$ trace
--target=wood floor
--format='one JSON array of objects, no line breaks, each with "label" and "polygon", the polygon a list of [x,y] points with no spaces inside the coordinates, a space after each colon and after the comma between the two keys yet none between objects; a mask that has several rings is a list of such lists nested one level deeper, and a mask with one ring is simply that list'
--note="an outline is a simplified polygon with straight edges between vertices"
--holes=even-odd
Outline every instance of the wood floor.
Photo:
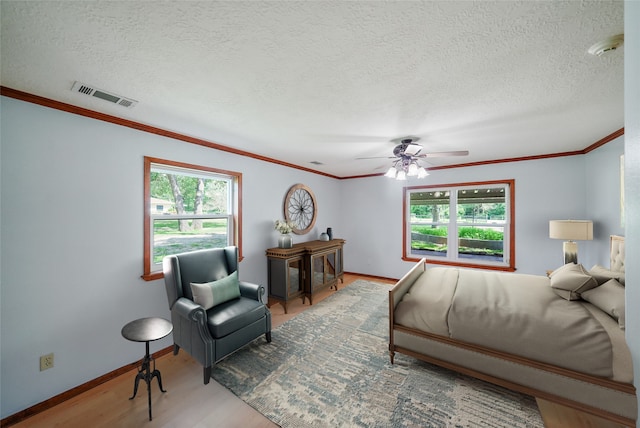
[{"label": "wood floor", "polygon": [[[144,383],[140,387],[137,397],[133,400],[128,399],[132,394],[135,371],[129,372],[21,422],[12,426],[21,428],[60,427],[70,428],[101,427],[156,427],[203,428],[207,427],[244,428],[269,428],[277,426],[213,380],[207,386],[202,383],[202,367],[182,350],[177,357],[170,354],[157,358],[156,364],[162,375],[163,385],[167,392],[163,394],[158,390],[157,383],[152,383],[152,399],[153,421],[149,421],[146,389]],[[544,401],[538,400],[546,428],[622,428],[622,426],[611,422]],[[282,306],[278,304],[271,307],[273,326],[281,324],[308,308],[308,302],[303,306],[300,300],[289,303],[288,314],[284,314]],[[393,281],[346,274],[344,286],[360,278],[393,284]],[[318,302],[335,291],[325,290],[313,299]]]}]

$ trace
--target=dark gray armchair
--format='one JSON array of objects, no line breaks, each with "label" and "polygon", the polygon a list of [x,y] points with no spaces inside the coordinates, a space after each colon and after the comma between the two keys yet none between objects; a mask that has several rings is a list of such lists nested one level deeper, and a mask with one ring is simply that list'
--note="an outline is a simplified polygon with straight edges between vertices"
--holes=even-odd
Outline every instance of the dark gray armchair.
[{"label": "dark gray armchair", "polygon": [[267,342],[271,342],[271,313],[261,299],[265,288],[260,285],[239,281],[240,297],[218,304],[207,310],[195,303],[190,283],[207,283],[225,278],[238,270],[238,254],[237,247],[226,248],[199,250],[165,257],[163,261],[164,278],[173,327],[174,355],[182,348],[204,366],[204,383],[208,385],[211,375],[211,370],[213,365],[238,349],[264,334]]}]

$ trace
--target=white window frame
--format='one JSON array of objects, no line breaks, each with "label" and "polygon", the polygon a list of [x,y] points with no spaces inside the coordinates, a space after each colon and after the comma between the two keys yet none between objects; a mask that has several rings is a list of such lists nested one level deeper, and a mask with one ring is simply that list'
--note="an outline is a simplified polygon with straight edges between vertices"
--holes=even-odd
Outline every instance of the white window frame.
[{"label": "white window frame", "polygon": [[[241,179],[242,175],[236,172],[148,157],[145,157],[145,182],[144,245],[144,271],[142,278],[146,280],[150,280],[162,278],[162,263],[154,263],[154,229],[153,225],[155,220],[168,220],[225,219],[227,223],[227,245],[233,245],[238,246],[241,259],[241,218],[240,211]],[[223,180],[228,182],[227,203],[227,212],[223,214],[152,214],[151,206],[150,183],[151,172],[160,172],[164,173],[191,176],[199,178]]]},{"label": "white window frame", "polygon": [[[403,226],[403,260],[416,261],[425,258],[428,263],[510,271],[515,271],[515,184],[515,180],[498,180],[484,182],[462,183],[404,187]],[[499,226],[503,229],[503,258],[501,262],[470,258],[462,258],[458,256],[458,228],[468,224],[457,221],[458,190],[478,190],[498,187],[505,186],[505,222]],[[411,246],[411,232],[412,228],[410,202],[411,204],[411,194],[426,191],[436,191],[449,192],[449,221],[437,223],[441,226],[447,226],[447,256],[432,256],[413,253]],[[488,223],[474,223],[473,226],[492,226]]]}]

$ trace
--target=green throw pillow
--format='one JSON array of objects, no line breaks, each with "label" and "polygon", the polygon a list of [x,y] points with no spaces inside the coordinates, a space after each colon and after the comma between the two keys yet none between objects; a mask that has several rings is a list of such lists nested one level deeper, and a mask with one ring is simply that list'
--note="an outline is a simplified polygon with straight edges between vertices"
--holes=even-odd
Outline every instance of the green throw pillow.
[{"label": "green throw pillow", "polygon": [[190,283],[194,302],[202,306],[206,310],[225,302],[240,297],[240,293],[238,275],[237,270],[228,276],[219,280],[206,283]]}]

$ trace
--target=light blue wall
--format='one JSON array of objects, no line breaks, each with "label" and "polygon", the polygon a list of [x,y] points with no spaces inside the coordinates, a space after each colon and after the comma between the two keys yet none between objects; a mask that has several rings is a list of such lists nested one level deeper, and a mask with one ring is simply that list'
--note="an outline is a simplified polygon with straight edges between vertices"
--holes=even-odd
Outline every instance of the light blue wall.
[{"label": "light blue wall", "polygon": [[[640,390],[640,311],[628,309],[640,307],[640,247],[640,91],[640,25],[640,1],[625,1],[625,134],[625,210],[626,258],[628,262],[626,266],[626,338],[630,348],[634,365],[634,373],[636,390]],[[636,420],[636,426],[640,428],[640,420]],[[638,395],[638,407],[640,410],[640,395]]]},{"label": "light blue wall", "polygon": [[[127,341],[120,336],[121,326],[134,319],[147,316],[170,317],[163,280],[148,282],[141,280],[143,243],[143,156],[149,156],[243,172],[243,261],[240,265],[240,279],[266,284],[267,269],[265,249],[276,245],[278,233],[273,229],[273,221],[283,217],[282,206],[284,196],[291,185],[301,182],[311,187],[316,194],[319,212],[315,230],[298,240],[315,239],[328,225],[337,226],[341,212],[339,204],[340,181],[334,179],[174,140],[8,98],[1,97],[1,160],[1,366],[2,414],[3,418],[141,358],[144,352],[144,345]],[[55,368],[39,372],[39,355],[55,352]],[[152,353],[173,344],[169,338],[151,344]]]},{"label": "light blue wall", "polygon": [[[240,267],[241,279],[266,284],[266,262],[264,250],[275,245],[278,233],[273,230],[273,220],[282,217],[283,196],[291,185],[302,181],[314,190],[320,210],[315,230],[299,240],[315,239],[327,226],[333,227],[335,236],[345,238],[345,270],[398,279],[411,265],[401,260],[402,184],[384,177],[338,180],[174,140],[2,97],[1,162],[1,326],[2,332],[0,386],[3,418],[141,358],[142,346],[122,339],[120,331],[125,322],[144,316],[169,317],[163,281],[142,282],[143,156],[150,156],[243,172],[243,238],[245,258]],[[622,153],[621,143],[613,142],[589,155],[436,171],[424,182],[431,183],[452,183],[511,178],[516,180],[516,215],[517,267],[519,272],[540,274],[559,265],[561,258],[561,242],[548,239],[548,220],[554,218],[587,218],[593,210],[589,188],[614,179],[618,165],[597,168],[586,180],[585,173],[589,166],[605,163]],[[597,232],[598,240],[580,244],[580,257],[585,266],[596,262],[607,246],[604,232]],[[39,372],[38,356],[54,351],[55,368]],[[611,210],[596,210],[603,222],[616,217],[617,205],[606,198]],[[152,344],[152,352],[171,345],[170,337]]]},{"label": "light blue wall", "polygon": [[[618,160],[623,148],[623,138],[618,139],[584,156],[575,156],[434,171],[424,180],[411,180],[403,183],[383,177],[347,180],[342,187],[344,213],[343,225],[346,241],[358,243],[345,248],[345,264],[350,271],[397,278],[407,271],[411,263],[402,261],[402,202],[403,186],[461,183],[505,179],[515,179],[516,268],[518,273],[541,274],[562,264],[562,242],[549,238],[548,221],[552,219],[592,219],[591,207],[598,207],[595,241],[579,242],[579,262],[589,267],[597,263],[608,265],[607,251],[610,232],[622,233],[620,229],[608,227],[605,222],[619,217],[619,179]],[[604,194],[593,194],[589,189],[600,184],[600,176],[609,188]],[[589,169],[588,180],[585,179],[585,169]]]},{"label": "light blue wall", "polygon": [[[624,235],[624,228],[621,222],[621,183],[620,158],[624,150],[624,137],[619,137],[585,156],[585,185],[588,218],[594,222],[594,240],[601,241],[607,241],[611,235]],[[604,266],[608,266],[609,249],[605,246],[600,245],[587,248],[594,251],[587,254],[592,260]]]}]

